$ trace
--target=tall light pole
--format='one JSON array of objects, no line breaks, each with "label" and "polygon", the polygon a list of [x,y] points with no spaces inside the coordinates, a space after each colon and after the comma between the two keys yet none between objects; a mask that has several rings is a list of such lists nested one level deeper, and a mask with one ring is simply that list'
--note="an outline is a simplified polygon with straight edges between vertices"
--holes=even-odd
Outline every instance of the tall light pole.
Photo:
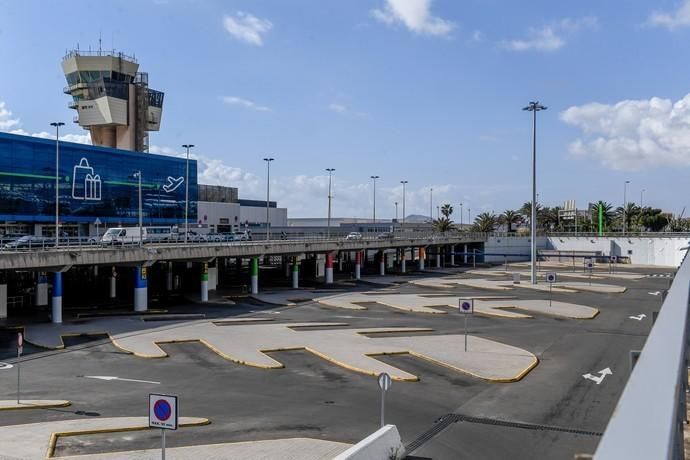
[{"label": "tall light pole", "polygon": [[327,231],[327,235],[330,239],[331,216],[332,184],[332,173],[336,170],[333,168],[326,168],[329,174],[328,197],[328,206]]},{"label": "tall light pole", "polygon": [[627,232],[626,231],[627,223],[627,184],[631,183],[631,181],[629,180],[625,180],[624,183],[624,190],[623,211],[623,233]]},{"label": "tall light pole", "polygon": [[394,202],[395,206],[395,217],[396,223],[398,220],[398,202],[396,202],[398,201]]},{"label": "tall light pole", "polygon": [[644,193],[646,190],[647,189],[642,189],[640,192],[640,208],[644,207],[643,206],[643,201]]},{"label": "tall light pole", "polygon": [[55,178],[55,245],[57,247],[59,247],[59,178],[60,174],[59,169],[59,127],[64,126],[64,122],[53,122],[49,124],[56,128],[56,155]]},{"label": "tall light pole", "polygon": [[[402,184],[403,191],[402,198],[402,215],[403,213],[402,220],[402,226],[403,228],[405,224],[406,212],[406,193],[405,189],[406,185],[408,182],[407,180],[403,180],[399,182]],[[404,231],[404,227],[402,230]]]},{"label": "tall light pole", "polygon": [[270,164],[275,158],[265,158],[262,160],[266,161],[267,167],[267,187],[266,210],[266,241],[270,240],[270,217],[269,213],[270,205]]},{"label": "tall light pole", "polygon": [[376,222],[376,180],[381,177],[377,175],[373,175],[369,177],[373,180],[373,223],[375,226]]},{"label": "tall light pole", "polygon": [[461,202],[459,203],[460,209],[460,229],[462,229],[463,221],[463,209],[462,211],[463,203]]},{"label": "tall light pole", "polygon": [[433,220],[432,202],[433,200],[433,188],[430,188],[430,203],[429,201],[430,209],[430,222],[434,221]]},{"label": "tall light pole", "polygon": [[531,218],[531,284],[537,284],[536,265],[537,254],[536,245],[536,209],[537,205],[536,192],[536,117],[538,111],[546,110],[548,108],[538,103],[538,101],[532,101],[523,110],[533,112],[533,127],[532,172],[532,195]]},{"label": "tall light pole", "polygon": [[471,225],[471,208],[468,207],[468,225]]},{"label": "tall light pole", "polygon": [[142,175],[140,170],[134,173],[134,177],[138,179],[138,212],[139,240],[140,247],[143,243],[143,225],[142,202]]},{"label": "tall light pole", "polygon": [[192,144],[185,144],[181,146],[186,149],[186,165],[185,188],[185,231],[184,242],[187,243],[188,239],[188,215],[189,193],[189,159],[190,149],[195,146]]}]

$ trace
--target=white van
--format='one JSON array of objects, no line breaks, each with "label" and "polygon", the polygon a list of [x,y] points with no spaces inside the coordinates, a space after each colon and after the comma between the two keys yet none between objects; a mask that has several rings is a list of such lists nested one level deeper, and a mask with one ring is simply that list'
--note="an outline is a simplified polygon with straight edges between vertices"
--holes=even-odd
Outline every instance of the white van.
[{"label": "white van", "polygon": [[162,242],[177,241],[179,237],[176,228],[170,227],[115,227],[107,230],[101,239],[101,243],[108,244],[132,244],[142,242]]}]

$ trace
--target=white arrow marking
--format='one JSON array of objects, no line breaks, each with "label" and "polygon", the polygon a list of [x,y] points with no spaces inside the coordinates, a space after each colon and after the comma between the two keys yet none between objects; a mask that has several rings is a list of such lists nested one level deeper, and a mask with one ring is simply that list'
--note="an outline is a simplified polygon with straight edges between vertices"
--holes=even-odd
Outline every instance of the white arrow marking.
[{"label": "white arrow marking", "polygon": [[12,369],[13,365],[8,363],[0,362],[0,370]]},{"label": "white arrow marking", "polygon": [[629,316],[630,319],[632,319],[640,321],[647,316],[644,314],[640,314],[636,316]]},{"label": "white arrow marking", "polygon": [[658,296],[662,294],[661,293],[660,291],[657,291],[653,292],[648,292],[649,296],[650,295]]},{"label": "white arrow marking", "polygon": [[115,376],[82,376],[85,378],[95,379],[107,381],[115,381],[113,380],[132,382],[139,383],[156,384],[160,384],[160,382],[134,379],[122,378]]},{"label": "white arrow marking", "polygon": [[606,375],[612,375],[612,372],[610,368],[606,368],[598,372],[601,376],[597,377],[589,373],[583,375],[583,378],[588,379],[593,381],[598,385],[603,381]]}]

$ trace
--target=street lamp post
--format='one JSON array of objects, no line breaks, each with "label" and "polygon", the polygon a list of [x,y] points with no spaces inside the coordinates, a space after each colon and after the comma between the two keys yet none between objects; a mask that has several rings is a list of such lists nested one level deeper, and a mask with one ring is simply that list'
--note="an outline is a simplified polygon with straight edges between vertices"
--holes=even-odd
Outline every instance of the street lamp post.
[{"label": "street lamp post", "polygon": [[195,146],[192,144],[185,144],[181,146],[186,149],[186,165],[185,188],[185,231],[184,242],[187,243],[188,239],[188,215],[189,193],[189,161],[190,149]]},{"label": "street lamp post", "polygon": [[266,241],[270,240],[270,217],[269,213],[270,207],[270,164],[275,158],[264,158],[264,161],[266,161],[267,167],[267,188],[266,211]]},{"label": "street lamp post", "polygon": [[381,177],[377,175],[373,175],[369,177],[373,180],[373,223],[375,227],[376,221],[376,180]]},{"label": "street lamp post", "polygon": [[332,173],[336,170],[333,168],[327,168],[326,171],[328,171],[329,175],[328,198],[328,207],[327,230],[327,235],[330,239],[331,217],[331,211],[332,189]]},{"label": "street lamp post", "polygon": [[430,208],[430,222],[434,221],[433,220],[432,201],[433,203],[433,188],[430,188],[430,204],[429,202]]},{"label": "street lamp post", "polygon": [[398,220],[398,202],[396,202],[398,201],[394,202],[395,206],[395,217],[396,223]]},{"label": "street lamp post", "polygon": [[631,183],[630,179],[625,181],[624,182],[624,189],[623,210],[623,233],[625,233],[627,229],[627,213],[628,215],[627,208],[627,184]]},{"label": "street lamp post", "polygon": [[643,206],[643,201],[644,193],[646,190],[647,189],[642,189],[640,193],[640,208],[644,207]]},{"label": "street lamp post", "polygon": [[536,267],[536,261],[537,257],[536,250],[536,209],[537,205],[536,194],[536,116],[538,111],[546,110],[548,108],[538,103],[538,101],[528,103],[530,104],[522,109],[533,113],[533,127],[532,172],[532,190],[531,223],[531,284],[537,284]]},{"label": "street lamp post", "polygon": [[59,247],[59,178],[60,174],[59,169],[59,127],[64,126],[64,122],[53,122],[49,124],[56,128],[56,155],[55,178],[55,245],[57,247]]},{"label": "street lamp post", "polygon": [[462,208],[463,206],[463,202],[459,203],[460,209],[460,229],[462,229],[463,221],[463,212]]},{"label": "street lamp post", "polygon": [[139,239],[139,245],[141,246],[143,243],[143,224],[142,201],[142,174],[140,170],[134,173],[134,177],[138,179],[138,213]]},{"label": "street lamp post", "polygon": [[405,189],[406,185],[408,182],[407,180],[403,180],[399,182],[402,184],[403,191],[402,198],[402,215],[403,213],[402,220],[402,230],[404,231],[405,220],[406,216],[406,193]]}]

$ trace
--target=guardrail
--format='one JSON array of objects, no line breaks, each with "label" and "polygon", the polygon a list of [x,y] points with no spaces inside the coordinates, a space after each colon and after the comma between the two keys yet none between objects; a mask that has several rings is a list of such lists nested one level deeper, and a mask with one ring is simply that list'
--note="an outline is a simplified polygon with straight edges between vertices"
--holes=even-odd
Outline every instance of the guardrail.
[{"label": "guardrail", "polygon": [[376,242],[406,242],[423,241],[426,245],[437,240],[442,244],[448,244],[445,240],[449,238],[465,241],[485,240],[486,234],[480,233],[434,233],[412,232],[403,234],[396,233],[389,237],[364,236],[360,238],[349,238],[345,235],[326,237],[319,235],[305,235],[297,237],[273,235],[268,240],[260,237],[249,240],[231,240],[216,238],[190,237],[186,243],[183,238],[170,241],[152,239],[141,242],[137,239],[122,241],[103,242],[94,237],[61,237],[57,248],[54,238],[48,238],[28,241],[24,243],[18,243],[16,239],[0,239],[0,254],[12,252],[27,252],[106,248],[131,248],[136,246],[157,247],[165,246],[174,247],[209,245],[238,245],[290,243],[315,242],[340,242],[344,241],[353,242],[357,241]]},{"label": "guardrail", "polygon": [[596,451],[595,459],[607,460],[614,459],[684,459],[683,427],[686,420],[686,393],[688,377],[688,325],[690,298],[690,259],[687,252],[676,274],[649,336],[620,398]]}]

